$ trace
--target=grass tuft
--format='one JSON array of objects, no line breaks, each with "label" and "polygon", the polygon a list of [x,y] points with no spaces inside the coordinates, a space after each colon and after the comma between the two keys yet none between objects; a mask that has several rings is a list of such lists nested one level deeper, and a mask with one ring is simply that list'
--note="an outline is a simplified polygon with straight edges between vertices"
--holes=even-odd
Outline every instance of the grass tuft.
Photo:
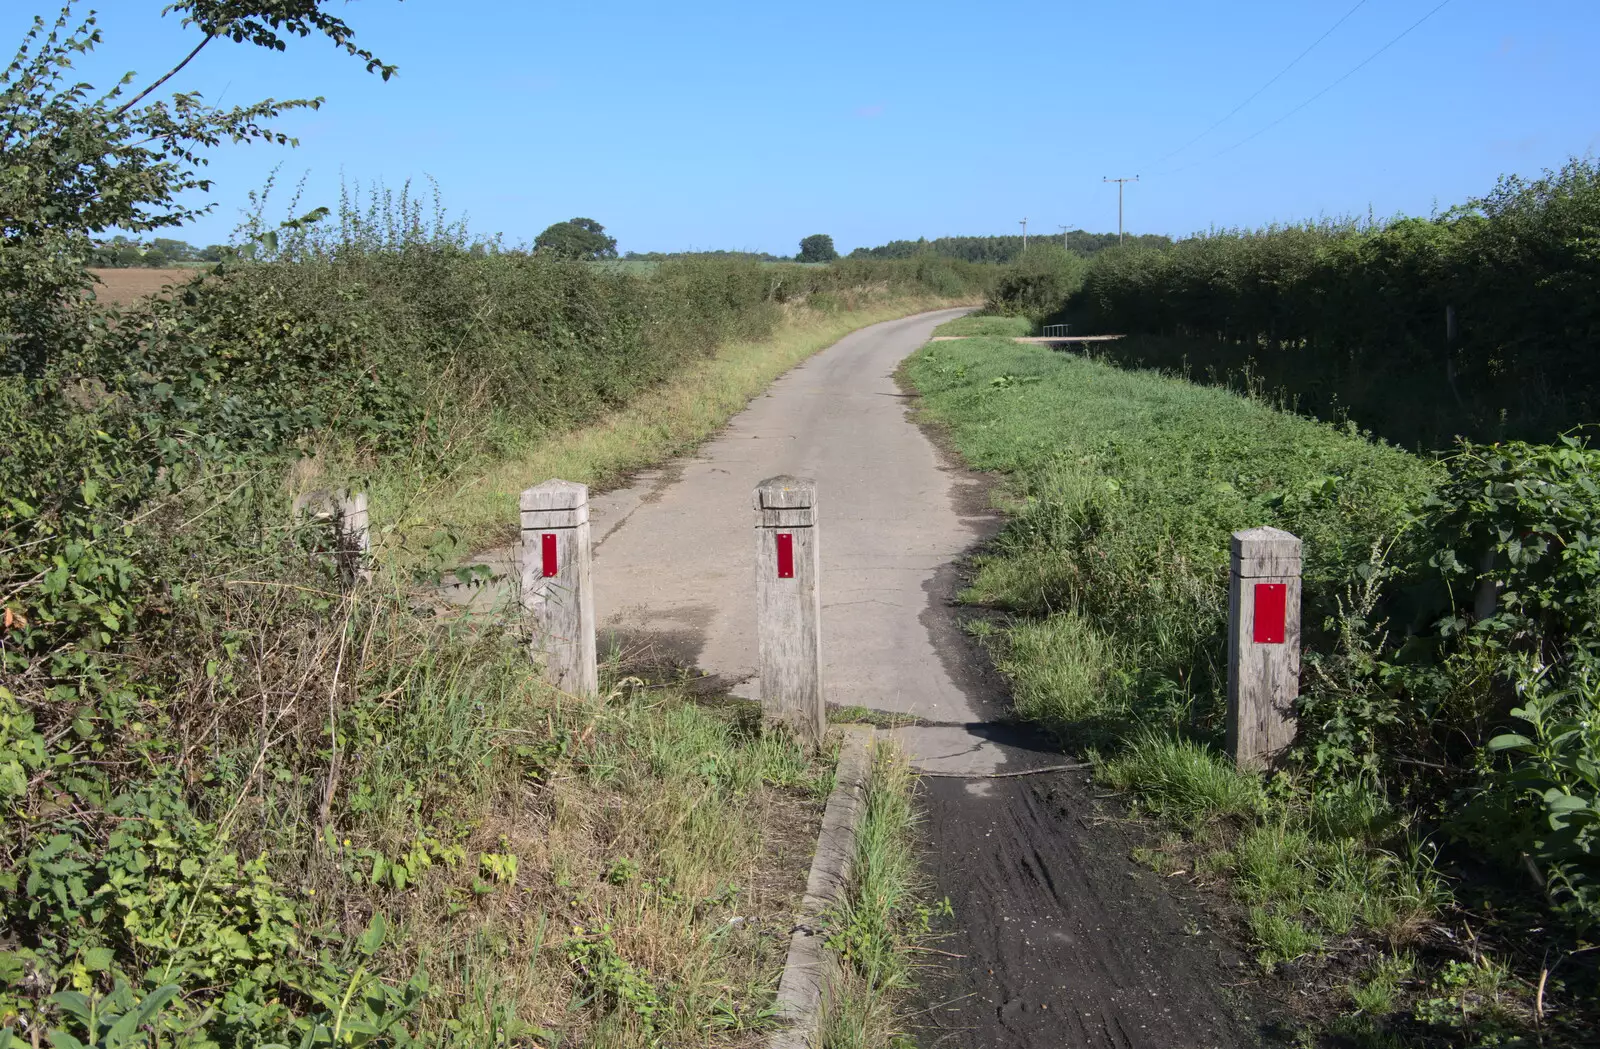
[{"label": "grass tuft", "polygon": [[1257,777],[1237,770],[1222,755],[1195,741],[1148,732],[1129,741],[1125,748],[1102,762],[1099,771],[1106,782],[1117,789],[1131,791],[1151,811],[1192,827],[1221,818],[1252,818],[1267,810],[1267,797]]},{"label": "grass tuft", "polygon": [[1323,944],[1319,935],[1300,921],[1263,906],[1257,906],[1250,909],[1248,925],[1260,949],[1257,958],[1261,965],[1269,971],[1281,963],[1296,960],[1317,950]]}]

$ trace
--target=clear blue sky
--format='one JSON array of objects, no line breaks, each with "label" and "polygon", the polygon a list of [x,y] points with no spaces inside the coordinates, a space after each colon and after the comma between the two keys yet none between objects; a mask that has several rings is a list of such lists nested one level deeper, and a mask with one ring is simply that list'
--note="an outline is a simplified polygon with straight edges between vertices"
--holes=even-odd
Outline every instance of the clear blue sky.
[{"label": "clear blue sky", "polygon": [[[1170,233],[1353,213],[1425,213],[1488,190],[1501,172],[1534,173],[1600,147],[1600,5],[1591,0],[1454,0],[1343,83],[1250,141],[1216,157],[1315,95],[1436,6],[1439,0],[1368,0],[1295,67],[1220,127],[1173,157],[1166,156],[1223,117],[1348,12],[1355,0],[906,3],[900,2],[535,4],[502,0],[361,0],[341,7],[362,42],[401,70],[386,84],[321,40],[298,41],[283,55],[217,42],[172,83],[226,103],[323,94],[325,108],[284,121],[301,148],[223,147],[214,156],[216,212],[180,235],[199,243],[226,240],[250,191],[279,163],[288,182],[310,174],[303,207],[336,202],[339,183],[437,178],[449,208],[513,243],[530,240],[547,224],[581,214],[602,221],[626,251],[738,248],[792,254],[801,235],[828,231],[842,250],[904,237],[1017,232],[1025,215],[1033,232],[1116,228],[1116,191],[1101,176],[1143,175],[1126,193],[1129,231]],[[198,39],[159,14],[165,0],[115,0],[101,17],[107,41],[84,68],[100,82],[111,72],[162,73]],[[0,24],[16,40],[31,14],[57,10],[37,0],[7,0]]]}]

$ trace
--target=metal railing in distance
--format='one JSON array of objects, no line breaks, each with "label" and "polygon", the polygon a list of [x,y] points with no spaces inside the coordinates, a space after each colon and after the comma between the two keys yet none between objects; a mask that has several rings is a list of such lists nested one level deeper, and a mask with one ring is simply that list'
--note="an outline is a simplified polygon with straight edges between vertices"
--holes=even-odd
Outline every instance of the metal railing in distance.
[{"label": "metal railing in distance", "polygon": [[1064,324],[1044,325],[1042,333],[1045,338],[1065,338],[1069,336],[1070,332],[1070,325]]}]

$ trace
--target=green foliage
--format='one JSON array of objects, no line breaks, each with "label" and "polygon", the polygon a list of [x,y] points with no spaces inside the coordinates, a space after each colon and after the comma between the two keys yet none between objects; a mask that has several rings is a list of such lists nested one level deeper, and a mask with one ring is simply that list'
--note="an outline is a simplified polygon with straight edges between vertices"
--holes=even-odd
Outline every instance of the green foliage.
[{"label": "green foliage", "polygon": [[[90,322],[83,294],[91,285],[83,267],[96,253],[92,237],[114,228],[135,234],[177,225],[201,213],[179,201],[186,193],[210,188],[200,171],[206,150],[224,140],[290,143],[289,136],[271,129],[270,122],[286,111],[319,106],[318,100],[267,101],[225,109],[210,106],[192,92],[147,102],[162,80],[130,95],[131,76],[105,92],[67,78],[79,57],[95,49],[103,40],[92,12],[76,23],[69,5],[53,25],[38,17],[0,80],[0,144],[5,152],[0,197],[5,236],[0,239],[0,331],[8,332],[0,346],[0,372],[23,370],[38,374],[50,360],[85,338]],[[349,43],[349,26],[321,11],[326,0],[196,0],[172,6],[206,34],[199,47],[222,35],[282,50],[281,33],[324,32],[387,77],[393,70]]]},{"label": "green foliage", "polygon": [[592,219],[579,217],[550,225],[536,237],[534,244],[535,252],[569,260],[590,260],[613,259],[617,257],[616,239],[606,234],[603,226]]},{"label": "green foliage", "polygon": [[184,24],[196,26],[206,35],[200,47],[219,37],[281,52],[287,50],[287,37],[321,35],[347,54],[363,62],[368,73],[376,72],[386,81],[394,75],[397,67],[384,63],[370,51],[353,44],[354,31],[345,21],[325,11],[326,0],[176,0],[163,13],[182,13]]},{"label": "green foliage", "polygon": [[1054,244],[1047,242],[1033,245],[997,283],[986,304],[986,312],[1003,316],[1026,316],[1037,320],[1053,312],[1082,285],[1086,268],[1083,258]]},{"label": "green foliage", "polygon": [[566,957],[583,982],[586,992],[586,1003],[603,1013],[620,1011],[628,1014],[640,1024],[647,1034],[654,1034],[663,1005],[663,993],[634,965],[621,956],[613,939],[610,925],[591,932],[579,927],[565,945]]},{"label": "green foliage", "polygon": [[800,263],[831,263],[839,257],[830,234],[816,234],[801,239],[799,246],[800,250],[795,259]]},{"label": "green foliage", "polygon": [[1487,440],[1515,436],[1549,441],[1560,431],[1595,418],[1600,389],[1596,336],[1600,285],[1600,164],[1578,158],[1536,180],[1504,177],[1490,194],[1431,219],[1409,218],[1376,225],[1338,222],[1206,233],[1162,251],[1131,247],[1096,255],[1080,291],[1066,305],[1066,316],[1091,330],[1142,335],[1102,348],[1122,363],[1156,366],[1217,382],[1247,382],[1278,392],[1299,410],[1332,420],[1347,415],[1399,442],[1440,448],[1460,433]]},{"label": "green foliage", "polygon": [[1488,741],[1489,752],[1516,756],[1511,768],[1496,767],[1487,780],[1488,794],[1507,793],[1523,803],[1518,808],[1532,811],[1532,824],[1511,822],[1514,844],[1528,846],[1547,873],[1551,898],[1576,924],[1586,929],[1600,922],[1600,686],[1593,663],[1585,661],[1569,689],[1550,689],[1544,675],[1529,675],[1520,683],[1524,702],[1510,714],[1526,726],[1523,732],[1502,734]]},{"label": "green foliage", "polygon": [[1518,442],[1479,447],[1466,442],[1447,462],[1450,477],[1426,503],[1436,546],[1431,562],[1450,584],[1484,595],[1475,616],[1454,615],[1440,626],[1447,638],[1471,630],[1475,642],[1522,655],[1537,664],[1589,661],[1600,655],[1600,451],[1571,436],[1563,436],[1556,445],[1539,446]]},{"label": "green foliage", "polygon": [[[998,235],[994,236],[955,236],[892,241],[882,246],[856,248],[849,257],[901,259],[932,255],[976,263],[1003,264],[1018,262],[1024,254],[1024,238],[1020,235]],[[1066,242],[1061,244],[1058,238],[1037,236],[1027,238],[1026,251],[1031,252],[1038,245],[1056,244],[1072,252],[1087,257],[1120,244],[1118,233],[1090,233],[1080,229],[1066,233]],[[1137,246],[1156,248],[1171,247],[1172,240],[1163,234],[1127,235],[1126,240]]]}]

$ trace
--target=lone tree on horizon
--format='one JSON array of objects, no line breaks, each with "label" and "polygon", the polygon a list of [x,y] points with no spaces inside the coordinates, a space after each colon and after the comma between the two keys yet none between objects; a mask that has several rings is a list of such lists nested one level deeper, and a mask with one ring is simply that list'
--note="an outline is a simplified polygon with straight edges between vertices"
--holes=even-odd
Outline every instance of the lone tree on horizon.
[{"label": "lone tree on horizon", "polygon": [[800,251],[797,257],[797,262],[830,262],[835,260],[839,257],[830,234],[816,234],[803,238],[800,242]]},{"label": "lone tree on horizon", "polygon": [[580,217],[549,225],[534,241],[535,252],[568,259],[587,260],[613,259],[618,257],[616,238],[607,235],[603,226],[593,219]]}]

